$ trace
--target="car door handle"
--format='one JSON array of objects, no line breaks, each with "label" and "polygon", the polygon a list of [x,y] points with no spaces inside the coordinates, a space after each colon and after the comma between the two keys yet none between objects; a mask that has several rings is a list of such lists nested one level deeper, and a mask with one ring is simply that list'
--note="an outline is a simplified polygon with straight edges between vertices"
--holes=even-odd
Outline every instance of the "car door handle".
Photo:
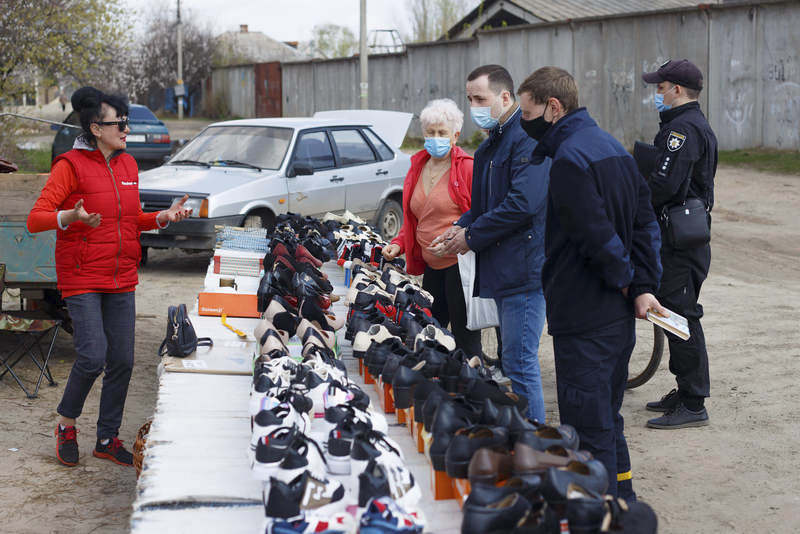
[{"label": "car door handle", "polygon": [[379,175],[386,175],[390,172],[387,170],[378,169],[376,173],[374,174]]},{"label": "car door handle", "polygon": [[340,182],[344,181],[345,178],[342,176],[343,177],[336,176],[334,176],[330,178],[330,182]]}]

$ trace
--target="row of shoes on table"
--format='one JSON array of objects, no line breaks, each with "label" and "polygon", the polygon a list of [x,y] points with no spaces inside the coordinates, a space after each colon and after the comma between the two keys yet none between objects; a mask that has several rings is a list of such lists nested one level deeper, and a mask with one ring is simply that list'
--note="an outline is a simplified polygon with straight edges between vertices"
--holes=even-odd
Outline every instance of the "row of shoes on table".
[{"label": "row of shoes on table", "polygon": [[354,357],[362,359],[368,374],[392,386],[395,409],[413,408],[413,417],[431,437],[428,453],[434,471],[445,471],[452,478],[469,478],[471,491],[463,507],[462,534],[509,533],[562,533],[567,524],[571,533],[621,532],[650,533],[656,531],[656,516],[645,503],[629,503],[606,495],[608,476],[605,467],[588,452],[579,450],[578,433],[569,425],[552,426],[526,419],[527,401],[497,383],[479,355],[470,355],[457,348],[452,334],[430,316],[433,299],[408,276],[390,265],[379,271],[367,265],[358,265],[345,300],[349,307],[346,337],[352,340]]},{"label": "row of shoes on table", "polygon": [[322,233],[335,233],[343,223],[335,220],[324,222],[291,214],[278,220],[264,259],[264,272],[258,294],[260,318],[254,332],[258,347],[254,354],[249,406],[252,435],[248,455],[255,479],[262,481],[265,518],[262,532],[277,534],[313,532],[420,533],[424,522],[417,507],[421,494],[398,445],[387,436],[388,425],[384,416],[373,409],[368,395],[349,379],[345,365],[336,355],[336,333],[345,322],[330,311],[332,286],[319,267],[335,255],[335,244]]}]

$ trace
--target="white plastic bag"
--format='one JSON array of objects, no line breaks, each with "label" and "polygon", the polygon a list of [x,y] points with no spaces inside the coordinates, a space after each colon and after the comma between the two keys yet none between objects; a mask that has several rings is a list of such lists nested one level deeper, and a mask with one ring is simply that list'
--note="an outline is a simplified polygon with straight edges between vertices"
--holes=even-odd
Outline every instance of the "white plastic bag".
[{"label": "white plastic bag", "polygon": [[497,309],[494,299],[477,297],[473,297],[473,292],[476,267],[476,257],[474,251],[468,251],[467,253],[458,255],[458,265],[466,307],[467,322],[466,327],[470,330],[477,330],[499,326],[499,321]]}]

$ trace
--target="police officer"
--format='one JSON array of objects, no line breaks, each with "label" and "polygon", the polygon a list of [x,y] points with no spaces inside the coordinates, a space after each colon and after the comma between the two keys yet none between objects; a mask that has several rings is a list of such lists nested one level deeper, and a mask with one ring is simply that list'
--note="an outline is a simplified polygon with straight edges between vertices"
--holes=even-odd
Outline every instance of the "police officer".
[{"label": "police officer", "polygon": [[[653,143],[660,152],[653,170],[648,177],[655,213],[662,214],[665,209],[692,198],[702,199],[707,209],[709,226],[713,202],[714,180],[718,159],[716,138],[697,101],[703,86],[703,77],[699,68],[686,59],[666,61],[657,71],[643,74],[643,82],[658,85],[654,103],[660,114],[660,129]],[[697,302],[701,287],[708,274],[710,263],[710,245],[706,244],[692,248],[676,248],[665,231],[664,218],[660,217],[662,233],[661,259],[663,274],[657,297],[662,305],[688,318],[690,338],[685,341],[669,333],[670,371],[676,376],[677,386],[659,401],[646,404],[649,411],[664,412],[663,416],[647,421],[648,428],[671,429],[708,425],[708,417],[704,402],[710,391],[708,359],[704,335],[700,321],[704,308]]]}]

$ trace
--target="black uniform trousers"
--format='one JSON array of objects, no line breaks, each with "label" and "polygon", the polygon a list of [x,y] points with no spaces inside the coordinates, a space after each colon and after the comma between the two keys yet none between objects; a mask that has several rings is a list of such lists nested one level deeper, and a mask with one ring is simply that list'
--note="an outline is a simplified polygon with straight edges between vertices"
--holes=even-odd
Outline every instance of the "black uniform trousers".
[{"label": "black uniform trousers", "polygon": [[593,331],[572,335],[555,335],[553,339],[558,402],[561,423],[575,427],[580,439],[580,448],[588,451],[605,466],[609,476],[608,494],[621,497],[630,502],[636,499],[632,486],[630,457],[624,433],[624,421],[620,412],[627,381],[629,360],[635,344],[635,328],[633,315],[629,317]]},{"label": "black uniform trousers", "polygon": [[703,315],[703,307],[698,302],[701,287],[709,272],[711,257],[710,245],[684,250],[678,250],[671,247],[666,242],[662,245],[661,256],[663,274],[657,298],[661,304],[687,318],[691,337],[685,341],[667,332],[670,356],[669,365],[670,370],[676,377],[679,395],[688,409],[697,411],[703,408],[703,398],[710,396],[710,386],[708,358],[703,330],[700,321]]}]

